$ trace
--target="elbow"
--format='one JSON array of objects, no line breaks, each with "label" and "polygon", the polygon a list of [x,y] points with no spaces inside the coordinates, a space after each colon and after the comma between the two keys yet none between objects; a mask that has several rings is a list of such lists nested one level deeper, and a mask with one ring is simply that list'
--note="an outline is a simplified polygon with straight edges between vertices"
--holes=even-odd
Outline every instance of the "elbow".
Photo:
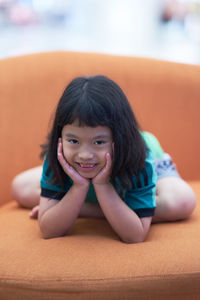
[{"label": "elbow", "polygon": [[45,239],[51,239],[61,237],[61,235],[58,235],[47,233],[42,232],[42,238]]},{"label": "elbow", "polygon": [[121,239],[124,243],[128,244],[132,244],[141,243],[145,241],[146,239],[146,235],[144,234],[140,234],[142,235],[132,236],[126,237]]},{"label": "elbow", "polygon": [[40,223],[40,229],[42,236],[43,239],[49,239],[57,237],[54,232],[54,235],[53,232],[50,232],[50,230],[48,230],[43,224],[41,225]]},{"label": "elbow", "polygon": [[55,228],[48,228],[50,227],[46,225],[48,224],[44,224],[46,223],[41,221],[43,220],[40,220],[39,225],[43,240],[44,239],[49,239],[61,237],[67,234],[66,230],[65,232],[60,232],[62,231],[55,230]]},{"label": "elbow", "polygon": [[65,236],[67,234],[65,233],[60,233],[50,232],[42,230],[41,231],[43,240],[44,239],[51,239]]},{"label": "elbow", "polygon": [[45,239],[50,239],[54,237],[52,236],[47,233],[42,232],[42,238]]},{"label": "elbow", "polygon": [[145,239],[122,239],[123,242],[127,244],[132,244],[141,243],[145,241]]},{"label": "elbow", "polygon": [[135,225],[134,227],[127,232],[126,233],[123,237],[123,242],[130,244],[137,243],[141,243],[145,241],[148,234],[152,218],[153,217],[149,217],[147,218],[141,219],[141,226],[136,227]]},{"label": "elbow", "polygon": [[56,235],[51,233],[47,231],[45,231],[40,228],[43,240],[44,239],[51,239],[57,237]]}]

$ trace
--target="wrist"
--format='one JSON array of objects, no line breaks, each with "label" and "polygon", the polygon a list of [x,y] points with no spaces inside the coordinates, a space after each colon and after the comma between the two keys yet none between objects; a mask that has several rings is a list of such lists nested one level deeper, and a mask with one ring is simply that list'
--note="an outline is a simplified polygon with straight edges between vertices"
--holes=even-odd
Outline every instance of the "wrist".
[{"label": "wrist", "polygon": [[112,185],[109,181],[107,182],[101,182],[103,183],[97,182],[93,182],[94,189],[96,190],[97,189],[108,188],[112,187]]},{"label": "wrist", "polygon": [[89,181],[87,182],[74,182],[73,185],[76,189],[77,188],[84,190],[88,190],[89,188],[90,182]]},{"label": "wrist", "polygon": [[94,186],[101,186],[108,185],[111,183],[107,182],[92,182]]},{"label": "wrist", "polygon": [[98,175],[92,179],[92,184],[96,186],[104,186],[109,185],[110,181],[110,177],[106,176],[107,177],[98,178]]}]

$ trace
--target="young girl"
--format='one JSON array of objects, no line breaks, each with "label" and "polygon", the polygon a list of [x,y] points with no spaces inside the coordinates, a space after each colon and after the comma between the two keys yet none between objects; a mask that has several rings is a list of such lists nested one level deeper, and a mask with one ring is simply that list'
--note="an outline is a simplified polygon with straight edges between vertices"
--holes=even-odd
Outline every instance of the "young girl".
[{"label": "young girl", "polygon": [[181,179],[174,165],[171,161],[170,156],[164,153],[156,138],[150,133],[141,132],[133,112],[126,97],[121,89],[116,83],[104,76],[75,78],[66,88],[58,104],[53,125],[46,144],[43,148],[44,160],[43,168],[39,167],[27,171],[17,176],[12,182],[12,193],[15,199],[24,207],[33,208],[30,217],[38,217],[41,231],[44,238],[51,238],[66,235],[78,217],[105,217],[119,237],[123,242],[130,243],[143,242],[146,237],[152,222],[173,221],[187,218],[195,208],[196,201],[194,193],[188,184]]}]

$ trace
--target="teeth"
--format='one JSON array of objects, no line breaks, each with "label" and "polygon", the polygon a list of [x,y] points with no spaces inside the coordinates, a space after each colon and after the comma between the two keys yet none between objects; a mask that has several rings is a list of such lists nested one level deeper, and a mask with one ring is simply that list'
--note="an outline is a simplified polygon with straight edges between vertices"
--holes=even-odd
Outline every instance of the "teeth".
[{"label": "teeth", "polygon": [[83,168],[89,168],[94,167],[94,164],[81,164],[79,165]]}]

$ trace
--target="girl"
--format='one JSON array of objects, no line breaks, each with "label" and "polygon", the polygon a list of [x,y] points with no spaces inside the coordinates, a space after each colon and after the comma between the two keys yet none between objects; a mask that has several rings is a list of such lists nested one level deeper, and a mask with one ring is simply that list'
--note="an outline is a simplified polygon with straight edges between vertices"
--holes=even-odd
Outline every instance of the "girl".
[{"label": "girl", "polygon": [[38,167],[25,172],[17,176],[12,182],[12,195],[24,207],[34,208],[31,213],[31,217],[38,217],[41,231],[44,238],[51,238],[66,235],[78,217],[105,217],[122,241],[128,243],[144,242],[152,222],[171,221],[187,218],[195,208],[196,201],[194,193],[187,183],[182,180],[171,161],[170,156],[164,153],[156,138],[149,133],[142,133],[139,129],[138,123],[126,97],[121,89],[116,83],[104,76],[75,78],[66,88],[58,104],[53,125],[46,144],[43,148],[44,161],[43,168]]}]

